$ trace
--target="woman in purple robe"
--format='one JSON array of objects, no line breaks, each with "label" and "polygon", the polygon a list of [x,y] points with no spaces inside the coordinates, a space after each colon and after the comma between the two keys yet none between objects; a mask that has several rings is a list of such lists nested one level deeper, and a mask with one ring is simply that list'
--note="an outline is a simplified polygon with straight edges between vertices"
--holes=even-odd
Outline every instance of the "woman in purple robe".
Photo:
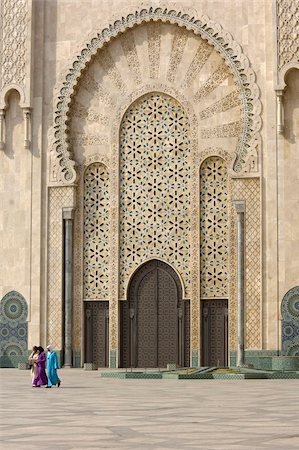
[{"label": "woman in purple robe", "polygon": [[36,375],[33,382],[33,387],[38,387],[49,384],[48,383],[48,381],[47,376],[45,371],[46,361],[46,355],[43,348],[40,346],[37,351],[38,351],[37,368]]}]

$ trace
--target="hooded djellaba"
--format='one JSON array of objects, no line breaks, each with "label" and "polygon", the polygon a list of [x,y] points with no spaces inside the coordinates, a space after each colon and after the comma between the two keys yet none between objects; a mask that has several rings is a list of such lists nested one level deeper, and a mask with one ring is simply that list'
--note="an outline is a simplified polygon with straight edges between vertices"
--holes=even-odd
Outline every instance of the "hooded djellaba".
[{"label": "hooded djellaba", "polygon": [[48,344],[47,348],[48,352],[47,357],[47,369],[48,383],[47,388],[52,388],[50,387],[54,386],[60,387],[61,382],[57,374],[57,369],[59,368],[57,355],[52,346]]}]

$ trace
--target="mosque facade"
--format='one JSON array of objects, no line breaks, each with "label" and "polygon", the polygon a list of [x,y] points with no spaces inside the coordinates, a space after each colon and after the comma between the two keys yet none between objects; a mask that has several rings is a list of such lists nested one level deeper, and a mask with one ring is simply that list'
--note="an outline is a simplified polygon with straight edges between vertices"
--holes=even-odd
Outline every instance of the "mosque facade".
[{"label": "mosque facade", "polygon": [[263,368],[279,355],[296,359],[299,355],[299,46],[298,24],[299,6],[295,0],[225,0],[137,1],[105,0],[2,0],[0,7],[1,32],[0,101],[0,230],[1,236],[0,307],[1,367],[14,367],[25,361],[31,346],[53,344],[64,366],[93,368],[104,367],[166,367],[168,363],[186,367],[244,365]]}]

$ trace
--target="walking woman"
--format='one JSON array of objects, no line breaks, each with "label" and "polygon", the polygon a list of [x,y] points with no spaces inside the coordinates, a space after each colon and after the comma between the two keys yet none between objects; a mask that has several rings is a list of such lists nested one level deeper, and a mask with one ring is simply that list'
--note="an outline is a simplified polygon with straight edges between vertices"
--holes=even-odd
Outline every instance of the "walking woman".
[{"label": "walking woman", "polygon": [[52,346],[48,344],[47,348],[48,352],[47,359],[47,368],[48,384],[47,388],[51,388],[53,386],[57,385],[57,387],[60,387],[61,382],[57,374],[57,369],[59,368],[58,363],[57,355]]},{"label": "walking woman", "polygon": [[33,346],[31,354],[29,355],[28,362],[31,367],[31,374],[32,384],[33,386],[33,382],[36,375],[37,369],[38,349],[38,347],[37,346]]},{"label": "walking woman", "polygon": [[38,387],[43,386],[48,384],[48,381],[47,376],[45,371],[46,361],[46,355],[44,351],[43,347],[39,346],[38,349],[37,370],[36,375],[33,382],[33,387]]}]

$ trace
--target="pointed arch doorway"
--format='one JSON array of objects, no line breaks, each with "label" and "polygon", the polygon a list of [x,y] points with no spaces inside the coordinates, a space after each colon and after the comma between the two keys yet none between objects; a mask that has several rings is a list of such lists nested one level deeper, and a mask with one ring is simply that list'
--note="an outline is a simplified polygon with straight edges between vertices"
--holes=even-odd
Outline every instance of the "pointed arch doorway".
[{"label": "pointed arch doorway", "polygon": [[154,259],[140,266],[131,279],[128,291],[128,300],[121,302],[121,367],[138,367],[142,368],[165,367],[170,363],[182,366],[189,365],[189,301],[182,301],[182,289],[180,279],[172,267],[161,261]]}]

